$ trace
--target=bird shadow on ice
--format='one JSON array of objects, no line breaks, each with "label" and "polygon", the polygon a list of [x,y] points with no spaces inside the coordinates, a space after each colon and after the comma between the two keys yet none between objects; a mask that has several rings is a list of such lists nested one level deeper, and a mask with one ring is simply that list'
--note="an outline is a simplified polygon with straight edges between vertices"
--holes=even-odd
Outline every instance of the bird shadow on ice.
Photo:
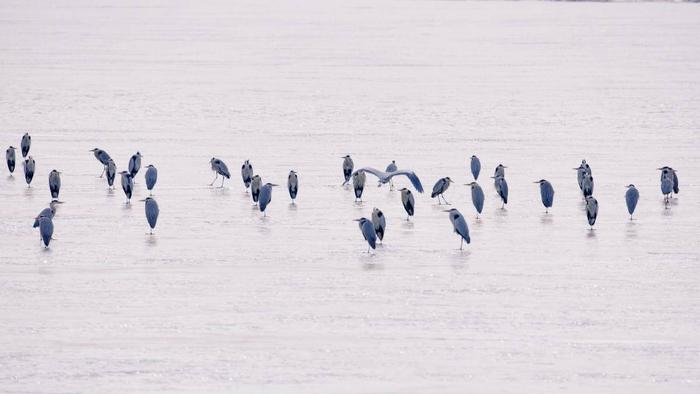
[{"label": "bird shadow on ice", "polygon": [[553,215],[551,214],[543,213],[541,216],[540,220],[542,224],[549,224],[553,223]]},{"label": "bird shadow on ice", "polygon": [[14,176],[10,175],[6,177],[7,181],[10,182],[14,182],[15,180]]},{"label": "bird shadow on ice", "polygon": [[414,227],[414,222],[405,220],[402,221],[402,226],[400,227],[407,229],[413,229]]},{"label": "bird shadow on ice", "polygon": [[154,234],[146,233],[145,242],[146,245],[151,246],[156,246],[158,241],[157,237]]},{"label": "bird shadow on ice", "polygon": [[297,209],[297,204],[292,202],[288,204],[288,210],[291,211],[296,211]]},{"label": "bird shadow on ice", "polygon": [[32,196],[34,188],[28,187],[26,187],[24,191],[24,195],[27,196]]},{"label": "bird shadow on ice", "polygon": [[626,238],[636,238],[637,236],[637,226],[634,220],[628,220],[626,226]]},{"label": "bird shadow on ice", "polygon": [[589,239],[595,239],[596,237],[596,230],[594,229],[588,229],[586,236]]}]

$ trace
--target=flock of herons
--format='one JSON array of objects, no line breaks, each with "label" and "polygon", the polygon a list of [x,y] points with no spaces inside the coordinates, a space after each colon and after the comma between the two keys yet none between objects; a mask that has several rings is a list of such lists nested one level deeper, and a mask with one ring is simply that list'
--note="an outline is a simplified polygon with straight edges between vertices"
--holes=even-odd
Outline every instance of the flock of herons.
[{"label": "flock of herons", "polygon": [[[382,171],[369,167],[354,170],[354,163],[349,154],[343,158],[342,168],[344,179],[343,186],[351,183],[356,201],[361,200],[368,173],[377,177],[380,185],[389,183],[393,189],[393,177],[406,176],[417,192],[423,193],[423,187],[419,178],[413,170],[399,170],[394,160]],[[54,229],[53,221],[56,211],[61,185],[60,172],[54,169],[49,174],[49,188],[52,199],[48,207],[42,210],[35,218],[34,227],[38,227],[44,247],[48,248]],[[276,184],[268,183],[262,184],[261,176],[254,174],[252,164],[246,159],[241,168],[241,176],[247,193],[249,189],[253,201],[264,215],[272,199],[272,191]],[[579,187],[585,200],[585,209],[589,225],[593,228],[598,214],[598,202],[593,196],[594,182],[590,165],[584,159],[576,169]],[[362,234],[368,245],[368,252],[376,247],[377,240],[382,241],[386,226],[385,215],[375,207],[370,218],[356,219]],[[145,173],[145,182],[150,195],[144,199],[146,218],[152,235],[159,215],[159,207],[151,193],[157,181],[158,172],[155,166],[148,164]],[[130,157],[127,171],[121,171],[121,185],[129,205],[134,189],[134,178],[141,169],[142,154],[138,152]],[[482,168],[478,156],[471,156],[470,168],[474,181],[465,185],[471,186],[471,199],[478,216],[483,210],[485,195],[477,181]],[[661,171],[661,189],[667,209],[670,197],[679,192],[678,178],[674,168],[666,166],[657,169]],[[26,183],[30,188],[35,170],[35,160],[30,156],[31,136],[27,132],[22,137],[20,146]],[[95,147],[91,151],[104,168],[100,177],[106,176],[108,187],[113,188],[117,173],[114,161],[106,151]],[[471,241],[467,224],[461,212],[453,208],[447,210],[454,232],[460,236],[460,249]],[[493,175],[494,186],[503,204],[502,209],[508,202],[508,185],[505,178],[505,166],[498,164]],[[542,179],[535,182],[539,184],[542,203],[547,211],[553,206],[554,189],[549,181]],[[449,204],[443,195],[453,182],[448,176],[436,181],[430,197],[438,199],[438,204]],[[221,159],[211,158],[210,164],[215,176],[211,187],[221,175],[223,188],[225,178],[230,180],[231,174],[227,166]],[[401,188],[401,201],[407,214],[407,221],[414,215],[415,200],[409,188]],[[626,205],[631,219],[639,199],[639,191],[630,183],[625,194]],[[293,204],[298,192],[298,174],[292,169],[288,174],[287,188]],[[6,152],[6,162],[11,176],[15,169],[17,148],[10,146]]]}]

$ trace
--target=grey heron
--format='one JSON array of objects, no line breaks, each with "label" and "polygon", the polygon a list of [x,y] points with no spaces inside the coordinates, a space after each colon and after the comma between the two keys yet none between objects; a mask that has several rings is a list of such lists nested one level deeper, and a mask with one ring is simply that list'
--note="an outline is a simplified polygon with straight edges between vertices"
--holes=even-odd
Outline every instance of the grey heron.
[{"label": "grey heron", "polygon": [[386,225],[386,221],[385,216],[382,211],[375,207],[372,213],[371,220],[374,227],[374,230],[381,244],[385,231]]},{"label": "grey heron", "polygon": [[33,228],[39,227],[40,223],[39,222],[39,218],[43,216],[46,216],[52,219],[53,219],[56,213],[56,209],[58,204],[62,204],[63,203],[58,201],[54,200],[49,203],[49,207],[48,208],[44,208],[36,217],[33,226]]},{"label": "grey heron", "polygon": [[133,178],[128,171],[122,171],[119,173],[121,176],[121,185],[124,192],[127,198],[126,204],[130,204],[130,200],[132,196],[134,184],[133,182]]},{"label": "grey heron", "polygon": [[110,158],[107,162],[106,167],[105,165],[106,176],[109,188],[111,189],[113,186],[116,174],[116,165],[112,159]]},{"label": "grey heron", "polygon": [[35,169],[35,160],[31,157],[33,156],[28,156],[28,157],[24,162],[24,170],[25,180],[29,188],[32,181],[34,175]]},{"label": "grey heron", "polygon": [[158,175],[158,171],[157,169],[154,165],[150,164],[146,166],[147,169],[145,173],[145,179],[147,188],[149,191],[149,195],[152,195],[152,191],[157,181]]},{"label": "grey heron", "polygon": [[592,170],[590,166],[586,161],[584,158],[581,163],[581,165],[585,170],[588,173],[592,175]]},{"label": "grey heron", "polygon": [[21,151],[23,158],[26,158],[29,152],[31,144],[31,136],[27,133],[25,133],[22,138],[20,148],[21,146]]},{"label": "grey heron", "polygon": [[472,202],[477,212],[477,219],[479,218],[478,214],[481,214],[483,209],[485,197],[483,190],[477,182],[472,182],[466,185],[471,186],[471,196]]},{"label": "grey heron", "polygon": [[546,213],[548,213],[548,209],[552,207],[553,205],[554,191],[553,187],[549,181],[543,179],[533,182],[539,184],[541,199],[542,203],[546,209]]},{"label": "grey heron", "polygon": [[432,190],[431,198],[437,197],[440,205],[440,196],[445,202],[445,204],[450,205],[444,197],[444,193],[449,187],[453,182],[450,177],[445,177],[439,179],[435,184]]},{"label": "grey heron", "polygon": [[625,194],[625,199],[628,211],[630,216],[630,220],[632,220],[634,211],[635,211],[639,198],[639,192],[633,184],[626,185],[627,190]]},{"label": "grey heron", "polygon": [[498,165],[495,169],[493,178],[494,180],[494,186],[497,190],[498,188],[497,182],[496,178],[500,177],[505,178],[505,169],[509,167],[499,164]]},{"label": "grey heron", "polygon": [[256,174],[252,177],[251,182],[251,188],[250,186],[252,199],[255,204],[257,204],[259,200],[259,196],[261,189],[262,185],[262,181],[260,176]]},{"label": "grey heron", "polygon": [[368,248],[367,252],[369,253],[370,249],[376,249],[376,244],[377,236],[374,229],[374,225],[372,223],[369,219],[362,217],[364,218],[356,219],[354,220],[358,222],[358,225],[364,238],[368,244]]},{"label": "grey heron", "polygon": [[106,170],[108,164],[110,160],[112,160],[108,153],[105,151],[101,149],[97,148],[93,148],[91,151],[94,155],[97,160],[103,165],[103,171],[100,176],[100,178],[103,176]]},{"label": "grey heron", "polygon": [[470,243],[470,236],[468,227],[463,215],[456,209],[452,208],[453,209],[443,211],[449,213],[449,218],[453,226],[453,231],[459,235],[461,240],[460,245],[460,250],[462,250],[464,241],[468,244]]},{"label": "grey heron", "polygon": [[6,160],[8,169],[11,175],[14,171],[16,162],[16,148],[12,146],[10,146],[6,151]]},{"label": "grey heron", "polygon": [[404,208],[408,216],[407,217],[406,221],[410,221],[410,217],[414,215],[415,201],[412,193],[408,188],[403,188],[399,190],[401,193],[401,201]]},{"label": "grey heron", "polygon": [[500,209],[505,209],[505,206],[508,202],[508,184],[503,176],[496,176],[492,177],[496,186],[496,190],[498,194],[502,201],[502,208]]},{"label": "grey heron", "polygon": [[159,215],[159,207],[155,199],[151,197],[147,197],[140,201],[145,203],[145,213],[148,223],[150,227],[150,234],[152,235],[156,225]]},{"label": "grey heron", "polygon": [[423,188],[422,184],[420,180],[414,171],[410,170],[399,170],[392,172],[387,172],[381,171],[371,167],[364,167],[359,169],[353,173],[353,176],[360,171],[371,174],[377,177],[380,186],[387,183],[391,181],[393,177],[398,176],[406,176],[410,180],[412,184],[418,192],[423,193]]},{"label": "grey heron", "polygon": [[347,155],[342,158],[344,159],[342,165],[343,173],[345,181],[344,181],[343,185],[347,184],[350,179],[352,173],[354,168],[354,163],[350,156],[351,155]]},{"label": "grey heron", "polygon": [[366,180],[366,176],[364,170],[360,169],[361,170],[355,171],[352,175],[352,180],[355,197],[355,201],[359,200],[362,201],[361,197],[362,197],[363,192]]},{"label": "grey heron", "polygon": [[40,235],[45,247],[48,248],[50,241],[51,241],[54,229],[54,226],[51,218],[47,216],[41,216],[36,219],[39,221],[39,225]]},{"label": "grey heron", "polygon": [[477,180],[480,173],[481,168],[481,164],[479,159],[476,155],[472,155],[471,157],[470,164],[471,172],[475,181]]},{"label": "grey heron", "polygon": [[676,170],[670,167],[666,166],[656,169],[662,171],[661,175],[662,181],[665,175],[663,171],[665,169],[671,172],[672,174],[672,179],[673,185],[672,189],[674,194],[678,194],[679,192],[679,184]]},{"label": "grey heron", "polygon": [[259,209],[266,217],[266,207],[270,204],[271,200],[272,188],[278,186],[277,184],[267,183],[260,188],[259,199]]},{"label": "grey heron", "polygon": [[586,211],[588,222],[590,226],[591,230],[592,230],[597,218],[598,210],[598,203],[596,199],[592,196],[586,196]]},{"label": "grey heron", "polygon": [[142,155],[138,151],[133,155],[132,155],[129,161],[128,166],[128,170],[132,178],[134,178],[139,171],[141,167],[141,163]]},{"label": "grey heron", "polygon": [[248,161],[250,160],[245,160],[241,168],[241,174],[242,180],[246,189],[247,193],[249,188],[252,181],[252,178],[254,174],[252,164]]},{"label": "grey heron", "polygon": [[296,171],[292,170],[290,170],[287,181],[287,186],[291,200],[292,200],[292,204],[294,204],[298,191],[298,176]]},{"label": "grey heron", "polygon": [[223,188],[224,180],[226,179],[230,179],[230,173],[225,163],[221,160],[214,157],[210,160],[211,169],[215,172],[215,176],[214,180],[209,185],[212,186],[220,174],[222,177],[222,183],[220,187]]},{"label": "grey heron", "polygon": [[665,202],[668,208],[669,199],[673,191],[674,185],[673,177],[674,171],[669,167],[661,167],[661,190],[664,197]]},{"label": "grey heron", "polygon": [[[394,159],[390,164],[388,164],[385,170],[386,173],[389,173],[396,172],[398,169]],[[393,190],[393,181],[391,178],[389,182],[390,184],[390,190]]]},{"label": "grey heron", "polygon": [[58,200],[61,184],[60,172],[54,169],[50,172],[48,180],[50,192],[53,200]]}]

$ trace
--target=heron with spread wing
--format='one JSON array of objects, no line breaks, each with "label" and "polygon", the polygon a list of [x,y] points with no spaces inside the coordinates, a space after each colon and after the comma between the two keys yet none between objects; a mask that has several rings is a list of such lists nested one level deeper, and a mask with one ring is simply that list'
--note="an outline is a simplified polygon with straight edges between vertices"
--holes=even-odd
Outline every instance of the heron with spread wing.
[{"label": "heron with spread wing", "polygon": [[379,181],[379,187],[383,184],[389,183],[393,177],[403,175],[407,177],[411,182],[415,188],[418,192],[423,193],[423,187],[418,177],[414,171],[408,170],[399,170],[391,172],[386,172],[378,170],[374,168],[369,167],[365,167],[355,171],[353,175],[360,171],[371,174],[377,177]]}]

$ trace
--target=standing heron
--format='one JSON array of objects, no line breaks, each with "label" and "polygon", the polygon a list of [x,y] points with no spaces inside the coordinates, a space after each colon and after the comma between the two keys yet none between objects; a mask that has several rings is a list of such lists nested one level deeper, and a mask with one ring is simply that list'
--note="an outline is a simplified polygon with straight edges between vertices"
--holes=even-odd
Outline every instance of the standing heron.
[{"label": "standing heron", "polygon": [[548,213],[548,209],[553,206],[554,190],[550,182],[546,180],[542,179],[533,183],[539,183],[540,189],[541,199],[542,203],[546,209],[546,213]]},{"label": "standing heron", "polygon": [[21,151],[23,158],[26,158],[29,152],[31,144],[31,136],[27,133],[25,133],[22,138],[20,148],[21,146]]},{"label": "standing heron", "polygon": [[292,170],[290,170],[288,177],[287,183],[287,187],[289,192],[290,197],[292,200],[292,204],[294,204],[298,191],[298,177],[296,171]]},{"label": "standing heron", "polygon": [[61,204],[61,202],[54,200],[49,203],[49,207],[48,208],[44,208],[35,219],[34,223],[33,224],[33,228],[37,228],[40,224],[39,220],[42,216],[46,216],[52,219],[53,219],[56,213],[56,209],[58,204]]},{"label": "standing heron", "polygon": [[497,192],[502,201],[502,208],[500,209],[505,209],[505,206],[508,202],[508,184],[503,176],[497,176],[493,177]]},{"label": "standing heron", "polygon": [[505,168],[509,168],[501,164],[499,164],[495,169],[493,178],[494,180],[494,187],[498,190],[497,179],[499,177],[505,178]]},{"label": "standing heron", "polygon": [[368,248],[367,252],[369,253],[370,249],[376,249],[376,245],[377,235],[376,235],[373,223],[368,219],[363,217],[359,219],[355,219],[358,223],[360,229],[364,238],[368,244]]},{"label": "standing heron", "polygon": [[99,177],[101,178],[104,174],[106,170],[110,160],[112,160],[108,153],[105,151],[101,149],[97,148],[93,148],[91,151],[94,155],[97,160],[103,165],[103,171]]},{"label": "standing heron", "polygon": [[592,230],[597,218],[598,210],[598,203],[596,199],[592,196],[586,196],[586,212],[589,225],[591,230]]},{"label": "standing heron", "polygon": [[374,230],[381,243],[385,232],[386,225],[386,221],[385,216],[382,211],[377,208],[374,208],[372,213],[371,220],[374,227]]},{"label": "standing heron", "polygon": [[378,179],[378,186],[391,182],[392,178],[396,176],[406,176],[411,182],[418,192],[423,193],[423,189],[422,184],[420,180],[414,171],[410,170],[397,170],[393,172],[384,172],[371,167],[364,167],[359,169],[352,174],[353,176],[361,171],[376,176]]},{"label": "standing heron", "polygon": [[31,157],[33,156],[28,156],[28,157],[24,162],[24,170],[25,180],[29,188],[32,181],[34,175],[35,169],[35,160]]},{"label": "standing heron", "polygon": [[630,185],[626,186],[627,190],[625,194],[625,199],[628,211],[630,215],[630,220],[634,219],[633,218],[633,214],[636,208],[639,198],[639,192],[633,184],[628,184]]},{"label": "standing heron", "polygon": [[54,226],[51,218],[47,216],[41,216],[36,219],[39,221],[39,225],[40,235],[45,247],[47,249],[52,238],[52,235],[54,230]]},{"label": "standing heron", "polygon": [[449,218],[453,226],[454,232],[458,234],[461,240],[460,245],[460,250],[462,250],[464,241],[468,244],[470,243],[470,236],[468,227],[466,222],[462,214],[458,210],[453,208],[453,209],[443,211],[449,213]]},{"label": "standing heron", "polygon": [[344,184],[348,183],[348,181],[349,181],[354,168],[354,163],[350,156],[351,155],[347,155],[343,157],[343,162],[342,166],[344,178],[345,180]]},{"label": "standing heron", "polygon": [[241,172],[242,180],[246,189],[246,192],[248,192],[248,188],[250,187],[254,173],[253,172],[253,168],[249,161],[250,160],[245,160],[241,168]]},{"label": "standing heron", "polygon": [[258,175],[254,175],[251,180],[251,193],[252,199],[255,204],[257,204],[259,200],[259,196],[261,189],[262,185],[262,181],[260,176]]},{"label": "standing heron", "polygon": [[668,167],[664,167],[660,170],[662,171],[661,176],[661,190],[664,197],[665,204],[668,206],[669,200],[672,193],[674,184],[673,179],[673,170]]},{"label": "standing heron", "polygon": [[441,203],[440,198],[441,196],[446,205],[450,205],[444,197],[444,193],[449,187],[453,182],[450,177],[445,177],[439,179],[435,184],[432,190],[431,198],[437,197],[440,205]]},{"label": "standing heron", "polygon": [[153,235],[153,230],[155,229],[159,214],[159,207],[155,199],[148,197],[143,200],[139,200],[145,203],[145,213],[148,223],[150,227],[150,235]]},{"label": "standing heron", "polygon": [[112,159],[110,158],[107,163],[106,167],[106,175],[109,188],[112,189],[113,187],[116,174],[116,165]]},{"label": "standing heron", "polygon": [[61,185],[60,172],[54,169],[50,173],[48,178],[50,191],[53,201],[58,200]]},{"label": "standing heron", "polygon": [[220,174],[222,177],[222,183],[220,187],[223,188],[224,180],[226,179],[230,179],[230,173],[225,163],[221,160],[213,157],[210,161],[211,168],[215,173],[215,179],[209,185],[212,186]]},{"label": "standing heron", "polygon": [[477,212],[477,219],[479,218],[478,214],[481,214],[483,209],[485,197],[483,190],[477,182],[471,182],[466,186],[471,186],[471,198],[474,206]]},{"label": "standing heron", "polygon": [[363,192],[366,180],[366,176],[364,170],[358,170],[353,174],[352,178],[353,186],[355,197],[355,201],[359,200],[362,201],[361,199]]},{"label": "standing heron", "polygon": [[480,173],[481,168],[481,164],[479,159],[476,155],[472,155],[470,163],[471,171],[475,181],[477,180]]},{"label": "standing heron", "polygon": [[266,217],[266,209],[271,201],[272,187],[278,186],[277,184],[267,183],[260,188],[259,197],[259,209]]},{"label": "standing heron", "polygon": [[152,191],[157,181],[158,173],[157,168],[151,164],[145,167],[147,168],[145,175],[145,179],[147,188],[149,191],[149,195],[152,195]]},{"label": "standing heron", "polygon": [[[388,173],[396,172],[398,169],[394,159],[387,167],[386,166],[385,172]],[[394,190],[393,179],[390,179],[390,190]]]},{"label": "standing heron", "polygon": [[6,160],[8,169],[11,175],[14,171],[16,162],[16,148],[12,146],[10,146],[6,151]]},{"label": "standing heron", "polygon": [[594,187],[594,182],[593,178],[591,174],[587,172],[585,172],[583,177],[582,184],[582,190],[584,198],[593,195]]},{"label": "standing heron", "polygon": [[132,155],[129,161],[128,166],[128,170],[132,178],[134,178],[139,171],[141,167],[141,163],[142,155],[138,151],[133,155]]},{"label": "standing heron", "polygon": [[410,190],[406,188],[403,188],[399,190],[401,193],[401,201],[405,210],[408,215],[406,221],[409,221],[411,216],[415,215],[414,214],[415,201],[413,195]]},{"label": "standing heron", "polygon": [[119,173],[121,176],[121,185],[124,192],[127,198],[126,204],[130,204],[130,200],[132,196],[133,190],[134,185],[133,178],[128,171],[122,171]]},{"label": "standing heron", "polygon": [[[668,175],[668,171],[670,171],[673,185],[672,189],[674,194],[678,194],[679,192],[679,184],[676,170],[670,167],[666,166],[659,168],[656,169],[662,171],[661,175],[661,180],[663,183],[663,178]],[[667,169],[666,173],[662,172]],[[670,194],[669,192],[669,197],[671,197]]]}]

